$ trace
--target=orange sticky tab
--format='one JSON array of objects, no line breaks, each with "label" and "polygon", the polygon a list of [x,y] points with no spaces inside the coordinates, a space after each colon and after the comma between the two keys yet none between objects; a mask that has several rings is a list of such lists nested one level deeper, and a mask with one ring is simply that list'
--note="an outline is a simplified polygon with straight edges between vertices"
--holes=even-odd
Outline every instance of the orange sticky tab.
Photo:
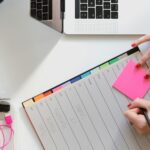
[{"label": "orange sticky tab", "polygon": [[45,92],[43,93],[44,97],[51,95],[53,93],[50,91]]},{"label": "orange sticky tab", "polygon": [[44,99],[44,95],[42,94],[39,95],[34,97],[34,101],[36,102],[42,99],[43,97]]}]

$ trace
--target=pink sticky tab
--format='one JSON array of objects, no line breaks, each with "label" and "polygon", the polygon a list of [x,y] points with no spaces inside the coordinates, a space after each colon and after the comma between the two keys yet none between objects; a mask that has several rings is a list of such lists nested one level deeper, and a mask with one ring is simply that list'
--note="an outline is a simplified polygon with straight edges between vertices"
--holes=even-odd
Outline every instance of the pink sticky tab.
[{"label": "pink sticky tab", "polygon": [[115,82],[114,81],[113,87],[115,88],[131,99],[134,100],[137,98],[143,98],[149,89],[150,87],[150,81],[149,79],[145,79],[144,77],[146,73],[146,70],[142,68],[138,68],[136,67],[136,63],[133,61],[129,61],[129,62],[125,67]]}]

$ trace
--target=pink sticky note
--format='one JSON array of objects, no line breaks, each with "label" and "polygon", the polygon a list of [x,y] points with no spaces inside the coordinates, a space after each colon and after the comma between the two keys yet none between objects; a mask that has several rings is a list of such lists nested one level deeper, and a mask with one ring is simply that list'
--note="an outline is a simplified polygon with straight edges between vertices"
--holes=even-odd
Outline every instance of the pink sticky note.
[{"label": "pink sticky note", "polygon": [[131,99],[134,100],[137,98],[143,98],[149,89],[150,87],[150,81],[149,79],[145,79],[144,77],[146,73],[146,70],[142,68],[136,68],[136,63],[133,61],[129,61],[129,62],[125,67],[115,82],[114,81],[113,87],[115,88],[124,94]]}]

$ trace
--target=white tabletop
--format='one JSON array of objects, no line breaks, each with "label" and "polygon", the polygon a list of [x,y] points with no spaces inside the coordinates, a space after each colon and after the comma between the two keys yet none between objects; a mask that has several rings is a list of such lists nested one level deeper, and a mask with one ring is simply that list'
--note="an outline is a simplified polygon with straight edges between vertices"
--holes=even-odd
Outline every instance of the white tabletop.
[{"label": "white tabletop", "polygon": [[32,148],[32,150],[41,150],[42,148],[38,139],[22,107],[21,103],[25,100],[34,96],[56,85],[101,63],[131,48],[130,46],[132,42],[140,36],[71,36],[63,35],[54,31],[48,27],[32,18],[29,15],[29,0],[5,0],[0,6],[0,82],[1,94],[11,97],[11,102],[13,110],[14,117],[15,139],[15,150],[27,150]]}]

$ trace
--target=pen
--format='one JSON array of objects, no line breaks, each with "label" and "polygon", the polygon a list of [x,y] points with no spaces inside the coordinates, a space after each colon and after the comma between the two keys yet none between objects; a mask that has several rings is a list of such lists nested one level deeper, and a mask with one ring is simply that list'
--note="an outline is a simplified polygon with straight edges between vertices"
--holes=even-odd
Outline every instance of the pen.
[{"label": "pen", "polygon": [[147,110],[143,108],[140,108],[140,109],[142,112],[147,122],[147,123],[149,126],[150,128],[150,119],[148,115]]}]

